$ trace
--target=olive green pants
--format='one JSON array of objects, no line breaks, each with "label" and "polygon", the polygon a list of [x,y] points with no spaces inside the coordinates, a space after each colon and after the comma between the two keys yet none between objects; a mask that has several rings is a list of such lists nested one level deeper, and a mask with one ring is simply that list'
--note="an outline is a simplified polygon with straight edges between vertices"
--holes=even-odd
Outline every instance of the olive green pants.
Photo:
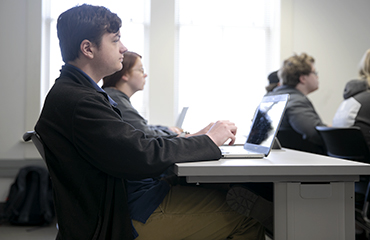
[{"label": "olive green pants", "polygon": [[133,220],[133,224],[140,236],[135,240],[221,240],[230,239],[237,240],[241,239],[246,240],[264,240],[265,238],[263,226],[253,219],[238,214],[228,207],[225,200],[226,192],[221,190],[206,188],[198,186],[174,186],[167,195],[160,205],[150,217],[145,224],[137,221]]}]

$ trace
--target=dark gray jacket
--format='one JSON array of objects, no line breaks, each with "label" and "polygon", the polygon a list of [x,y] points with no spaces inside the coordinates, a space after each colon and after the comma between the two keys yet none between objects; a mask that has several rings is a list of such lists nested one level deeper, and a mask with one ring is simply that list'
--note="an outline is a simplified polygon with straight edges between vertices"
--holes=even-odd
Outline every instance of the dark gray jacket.
[{"label": "dark gray jacket", "polygon": [[317,126],[321,126],[325,125],[321,120],[319,116],[315,110],[311,102],[305,95],[295,88],[288,86],[284,85],[276,88],[271,92],[266,95],[289,94],[290,96],[284,116],[279,130],[292,130],[302,135],[302,138],[312,143],[317,145],[324,146],[324,143],[321,137],[315,128]]},{"label": "dark gray jacket", "polygon": [[144,119],[132,105],[128,96],[122,92],[117,89],[107,87],[109,88],[104,89],[111,98],[118,104],[117,108],[121,111],[122,119],[132,125],[137,129],[142,130],[148,136],[153,137],[164,136],[171,137],[175,137],[179,135],[171,131],[166,127],[160,126],[149,125],[146,119]]}]

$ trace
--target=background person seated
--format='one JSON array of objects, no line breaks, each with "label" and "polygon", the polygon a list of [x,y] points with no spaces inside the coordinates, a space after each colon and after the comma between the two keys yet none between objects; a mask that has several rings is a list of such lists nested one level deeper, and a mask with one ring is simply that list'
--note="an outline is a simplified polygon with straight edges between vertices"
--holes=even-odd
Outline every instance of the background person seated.
[{"label": "background person seated", "polygon": [[273,71],[275,72],[271,72],[268,76],[269,86],[268,84],[265,88],[267,92],[269,92],[273,91],[273,89],[279,86],[280,86],[280,82],[278,76],[278,71]]},{"label": "background person seated", "polygon": [[147,120],[143,118],[135,108],[131,105],[130,99],[134,93],[144,89],[146,74],[144,70],[140,55],[134,52],[124,52],[123,68],[119,71],[103,79],[103,88],[114,101],[118,104],[117,108],[121,111],[122,118],[136,128],[142,130],[147,136],[156,137],[160,136],[175,137],[179,135],[184,137],[205,134],[214,123],[211,123],[203,129],[196,133],[192,134],[186,134],[182,129],[175,127],[168,127],[157,125],[149,125]]},{"label": "background person seated", "polygon": [[[221,198],[230,205],[226,198],[227,192],[229,188],[228,184],[204,184],[197,186],[186,184],[185,178],[179,178],[168,170],[156,178],[151,178],[135,181],[127,180],[127,185],[129,200],[129,207],[135,211],[133,219],[137,220],[137,212],[143,212],[136,210],[142,208],[150,202],[147,196],[151,197],[168,183],[171,185],[171,191],[177,194],[168,193],[171,197],[166,198],[162,201],[161,206],[166,207],[166,214],[161,213],[159,209],[155,210],[152,215],[148,220],[149,224],[143,224],[138,221],[134,221],[134,226],[142,237],[141,239],[150,239],[145,233],[149,235],[158,230],[160,225],[168,225],[167,221],[172,221],[172,225],[177,219],[171,216],[173,210],[183,222],[187,220],[194,223],[195,219],[188,212],[187,206],[195,200],[195,198],[202,202],[206,202],[213,198],[217,201]],[[103,78],[103,88],[114,101],[118,104],[117,107],[121,112],[123,120],[131,124],[136,128],[141,130],[145,133],[154,137],[160,137],[172,138],[177,137],[177,134],[172,134],[147,124],[147,122],[130,103],[130,97],[136,92],[144,89],[146,75],[144,71],[140,55],[133,52],[125,52],[121,70],[109,76]],[[246,200],[250,203],[247,214],[238,212],[232,207],[220,208],[216,211],[222,211],[237,218],[242,216],[255,218],[265,226],[270,233],[272,230],[272,203],[265,200],[256,193],[250,192],[250,190],[242,189],[249,194]],[[201,211],[211,216],[218,206],[214,204],[206,204]],[[213,124],[213,122],[200,131],[194,134],[186,134],[186,137],[205,134]],[[247,232],[242,234],[247,237]],[[141,192],[145,192],[144,196]],[[236,234],[233,238],[237,238]]]},{"label": "background person seated", "polygon": [[305,52],[300,55],[294,55],[285,60],[278,74],[283,86],[277,87],[271,92],[266,95],[289,94],[290,98],[277,136],[282,146],[285,147],[314,153],[325,154],[325,149],[323,140],[315,128],[317,126],[325,126],[311,102],[306,96],[310,93],[317,90],[319,85],[318,74],[314,66],[315,61],[313,57],[306,54]]},{"label": "background person seated", "polygon": [[370,78],[370,49],[368,49],[361,60],[360,64],[359,75],[360,79],[356,80],[352,80],[347,83],[345,87],[343,95],[344,100],[339,106],[335,115],[333,119],[333,127],[346,127],[357,126],[361,129],[370,149],[370,92],[369,88]]}]

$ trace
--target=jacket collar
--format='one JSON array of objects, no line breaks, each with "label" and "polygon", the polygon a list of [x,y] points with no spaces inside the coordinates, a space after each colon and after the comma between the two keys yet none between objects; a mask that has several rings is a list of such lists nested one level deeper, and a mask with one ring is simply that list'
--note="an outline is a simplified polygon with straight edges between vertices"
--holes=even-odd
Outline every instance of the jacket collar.
[{"label": "jacket collar", "polygon": [[273,91],[273,92],[278,93],[282,92],[284,93],[295,94],[299,94],[303,96],[305,95],[297,89],[295,87],[286,85],[281,85],[283,86],[276,87]]},{"label": "jacket collar", "polygon": [[[102,93],[107,97],[111,105],[115,107],[117,106],[117,104],[105,91],[92,80],[90,76],[87,75],[87,74],[77,67],[68,63],[63,66],[62,65],[61,76],[62,76],[65,74],[69,75],[71,74],[76,75],[74,74],[82,75],[84,79],[86,79],[88,80],[88,84],[84,81],[79,81],[76,79],[81,79],[81,76],[77,76],[76,78],[72,78],[78,81],[80,83],[94,88],[97,92]],[[58,80],[57,78],[56,82]]]}]

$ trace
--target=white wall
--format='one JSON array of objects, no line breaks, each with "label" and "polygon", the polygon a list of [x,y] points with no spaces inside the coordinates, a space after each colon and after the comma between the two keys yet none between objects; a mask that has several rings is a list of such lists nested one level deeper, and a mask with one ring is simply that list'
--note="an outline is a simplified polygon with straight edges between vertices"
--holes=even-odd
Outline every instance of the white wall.
[{"label": "white wall", "polygon": [[362,56],[366,49],[370,48],[370,33],[369,29],[370,19],[370,1],[366,0],[312,0],[308,1],[304,0],[282,0],[282,44],[281,54],[281,58],[284,59],[295,53],[306,52],[314,57],[316,62],[316,68],[319,73],[319,77],[320,85],[318,90],[308,96],[312,101],[316,109],[325,123],[330,124],[337,108],[342,100],[342,93],[346,82],[351,79],[357,78],[358,74],[358,64]]},{"label": "white wall", "polygon": [[41,0],[2,0],[0,3],[0,27],[1,31],[0,44],[0,70],[2,81],[0,100],[0,160],[7,160],[12,159],[17,160],[27,158],[34,158],[38,156],[34,150],[32,144],[25,144],[20,140],[25,130],[31,130],[38,116],[40,103],[40,70],[41,26]]},{"label": "white wall", "polygon": [[32,130],[34,123],[36,122],[40,107],[40,83],[41,21],[41,0],[2,0],[0,3],[0,64],[1,81],[0,100],[0,155],[0,180],[0,201],[4,201],[9,189],[9,185],[13,180],[17,165],[13,163],[18,162],[23,165],[27,158],[32,165],[36,163],[30,159],[35,159],[40,158],[32,143],[24,143],[21,138],[25,130]]},{"label": "white wall", "polygon": [[[345,83],[349,80],[357,77],[357,66],[360,59],[365,50],[370,47],[370,32],[367,28],[370,24],[370,0],[282,0],[281,51],[281,59],[285,59],[294,53],[306,52],[315,58],[320,81],[320,89],[309,95],[319,113],[325,122],[330,124],[335,111],[342,99],[342,93]],[[41,63],[41,0],[0,0],[0,7],[0,71],[2,79],[0,99],[0,159],[5,162],[9,160],[14,161],[39,158],[37,153],[32,144],[22,143],[21,137],[25,131],[33,128],[39,114]],[[152,29],[150,33],[150,102],[149,106],[150,118],[155,123],[172,124],[177,111],[173,100],[176,87],[173,81],[175,73],[169,70],[173,67],[175,37],[171,30],[175,27],[167,21],[173,18],[172,14],[163,16],[174,8],[172,0],[154,0],[151,7],[159,11],[152,15]],[[2,191],[6,190],[0,189],[0,202],[3,195]],[[2,189],[5,184],[0,184]],[[3,166],[0,160],[0,168]]]}]

